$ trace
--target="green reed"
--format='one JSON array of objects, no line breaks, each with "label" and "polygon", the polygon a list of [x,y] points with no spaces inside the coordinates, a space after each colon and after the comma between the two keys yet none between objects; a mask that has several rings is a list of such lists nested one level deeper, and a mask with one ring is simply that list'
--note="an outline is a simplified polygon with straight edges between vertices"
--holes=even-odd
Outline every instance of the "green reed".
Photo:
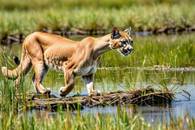
[{"label": "green reed", "polygon": [[[167,67],[181,67],[194,66],[195,64],[195,42],[194,35],[177,35],[175,36],[161,36],[155,37],[157,36],[144,37],[146,38],[136,37],[134,39],[134,49],[135,49],[133,53],[126,57],[124,57],[118,54],[118,52],[114,51],[108,53],[103,56],[101,64],[102,67],[108,67],[117,66],[124,67],[131,66],[138,67],[159,65],[163,65]],[[144,60],[144,65],[143,63]]]},{"label": "green reed", "polygon": [[[12,34],[16,34],[21,33],[28,34],[34,31],[41,30],[44,28],[55,30],[60,30],[64,28],[70,30],[75,28],[86,29],[100,29],[111,30],[113,26],[116,26],[124,29],[130,26],[132,27],[134,31],[142,30],[146,30],[170,27],[182,27],[191,26],[195,25],[194,20],[195,22],[194,15],[195,10],[193,7],[193,1],[189,0],[188,2],[173,2],[169,1],[161,2],[157,0],[152,2],[150,1],[146,2],[142,0],[137,5],[135,0],[131,1],[127,1],[123,0],[119,2],[116,0],[113,1],[105,0],[98,2],[92,2],[88,0],[75,2],[72,0],[64,2],[65,1],[59,0],[58,2],[54,2],[50,0],[43,0],[43,2],[39,2],[36,0],[30,1],[31,3],[23,1],[23,2],[16,0],[12,0],[8,2],[4,0],[0,2],[0,20],[1,18],[0,27],[0,35]],[[97,7],[93,6],[97,5]]]},{"label": "green reed", "polygon": [[61,112],[63,111],[58,111],[54,117],[51,116],[49,112],[45,111],[35,113],[29,114],[28,116],[28,113],[16,114],[11,111],[7,112],[1,112],[2,117],[0,121],[0,129],[4,129],[4,130],[8,129],[35,130],[33,129],[42,130],[52,130],[57,129],[62,130],[66,129],[71,130],[79,129],[80,130],[91,129],[102,130],[106,129],[113,130],[111,129],[124,130],[130,129],[135,130],[153,130],[157,129],[162,130],[174,130],[186,128],[187,129],[194,129],[195,127],[195,120],[188,115],[187,115],[183,118],[171,119],[170,123],[166,123],[166,121],[165,121],[161,123],[160,122],[155,125],[153,123],[153,125],[145,121],[140,115],[135,113],[135,112],[128,111],[122,107],[119,106],[115,115],[97,113],[81,115],[80,109],[73,114],[71,111]]},{"label": "green reed", "polygon": [[[22,81],[17,91],[14,87],[14,82],[6,79],[0,76],[0,119],[0,129],[27,129],[31,130],[36,129],[43,129],[47,130],[60,129],[58,130],[65,129],[73,130],[78,129],[82,130],[87,129],[96,129],[100,130],[109,129],[116,129],[120,130],[127,129],[143,130],[160,129],[180,129],[184,127],[191,129],[195,127],[194,123],[194,119],[189,116],[187,116],[184,118],[173,119],[169,125],[166,121],[162,122],[157,122],[154,126],[143,119],[143,117],[135,112],[132,111],[135,109],[130,106],[118,106],[116,114],[104,114],[100,113],[86,114],[81,114],[81,109],[73,112],[68,110],[64,112],[60,108],[54,115],[49,111],[26,111],[25,107],[26,93],[29,92],[33,92],[30,78],[28,74]],[[111,71],[99,70],[96,76],[96,81],[97,89],[104,88],[101,90],[109,91],[135,89],[136,85],[136,82],[142,82],[146,80],[153,81],[151,85],[157,84],[161,85],[162,79],[166,85],[174,80],[179,80],[183,75],[179,73],[178,74],[174,73],[157,73],[153,72],[152,77],[148,76],[148,73],[140,72],[134,72],[130,70],[119,71]],[[54,72],[50,72],[45,82],[46,87],[48,85],[47,80],[54,81],[56,77],[50,77],[50,75],[55,74]],[[126,85],[124,89],[119,86],[117,86],[117,83],[121,83]],[[76,91],[81,90],[80,86],[76,85]],[[22,95],[22,97],[19,101],[17,97],[18,94]],[[109,87],[109,82],[115,82],[115,85],[110,85]],[[141,84],[137,84],[137,87],[142,87]],[[190,74],[186,74],[187,78]],[[63,80],[63,77],[60,78]],[[185,81],[189,78],[185,79]]]},{"label": "green reed", "polygon": [[26,0],[8,0],[10,1],[5,0],[1,0],[0,3],[0,9],[3,10],[11,11],[16,10],[23,10],[27,11],[32,10],[38,10],[52,8],[58,7],[59,8],[66,8],[70,9],[75,8],[86,7],[84,8],[90,7],[97,8],[101,7],[108,8],[117,8],[141,5],[150,6],[156,4],[180,5],[181,4],[192,4],[195,2],[192,0],[184,0],[186,1],[180,0],[138,0],[140,1],[134,0],[127,0],[129,1],[123,0],[119,0],[121,1],[115,0],[103,0],[99,1],[83,0],[60,0],[56,1],[50,0],[42,0],[41,2],[38,0],[30,0],[32,1]]}]

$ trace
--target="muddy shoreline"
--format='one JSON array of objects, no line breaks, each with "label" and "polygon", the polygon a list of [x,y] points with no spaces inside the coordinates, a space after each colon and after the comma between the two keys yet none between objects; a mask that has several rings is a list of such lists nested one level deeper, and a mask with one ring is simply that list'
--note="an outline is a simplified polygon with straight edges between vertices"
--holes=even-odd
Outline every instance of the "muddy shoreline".
[{"label": "muddy shoreline", "polygon": [[[138,31],[136,31],[132,32],[132,35],[140,36],[157,35],[163,34],[170,35],[176,34],[189,33],[195,32],[195,26],[190,26],[182,27],[179,26],[175,27],[168,27],[152,29],[143,30],[142,28],[139,28]],[[109,31],[104,29],[85,29],[73,28],[71,29],[67,28],[63,28],[56,30],[51,30],[47,28],[43,28],[43,29],[37,31],[39,31],[46,32],[55,34],[68,37],[70,36],[77,35],[85,36],[86,35],[104,35],[109,33]],[[22,43],[24,39],[26,36],[22,33],[18,34],[12,34],[0,35],[0,43],[3,45],[9,45],[15,43]]]}]

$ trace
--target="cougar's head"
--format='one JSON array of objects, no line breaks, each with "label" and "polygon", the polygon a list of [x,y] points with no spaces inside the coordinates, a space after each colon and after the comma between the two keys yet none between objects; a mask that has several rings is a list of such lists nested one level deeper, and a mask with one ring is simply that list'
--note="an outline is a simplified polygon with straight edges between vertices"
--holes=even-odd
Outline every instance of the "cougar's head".
[{"label": "cougar's head", "polygon": [[111,35],[110,46],[111,49],[117,49],[118,53],[119,52],[124,56],[126,56],[130,54],[133,50],[133,40],[131,36],[130,37],[130,33],[131,29],[130,28],[123,31],[119,31],[117,28],[113,28]]}]

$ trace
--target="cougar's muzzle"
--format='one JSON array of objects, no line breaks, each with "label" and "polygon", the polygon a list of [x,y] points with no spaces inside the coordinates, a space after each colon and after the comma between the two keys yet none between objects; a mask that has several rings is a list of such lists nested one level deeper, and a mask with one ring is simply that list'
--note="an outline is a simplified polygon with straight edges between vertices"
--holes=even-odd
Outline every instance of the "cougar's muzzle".
[{"label": "cougar's muzzle", "polygon": [[132,45],[133,41],[121,41],[120,44],[121,42],[121,47],[119,49],[120,53],[122,53],[122,55],[126,56],[133,52],[133,48]]}]

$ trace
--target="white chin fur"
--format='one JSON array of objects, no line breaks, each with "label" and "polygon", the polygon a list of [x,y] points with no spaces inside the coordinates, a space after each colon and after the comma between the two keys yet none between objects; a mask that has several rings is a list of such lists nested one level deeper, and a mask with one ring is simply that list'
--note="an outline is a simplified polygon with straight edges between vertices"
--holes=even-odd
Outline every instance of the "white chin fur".
[{"label": "white chin fur", "polygon": [[128,56],[130,53],[129,52],[125,54],[120,51],[120,49],[117,49],[118,52],[123,56]]},{"label": "white chin fur", "polygon": [[123,56],[127,56],[123,54],[120,50],[121,49],[117,49],[117,51]]}]

